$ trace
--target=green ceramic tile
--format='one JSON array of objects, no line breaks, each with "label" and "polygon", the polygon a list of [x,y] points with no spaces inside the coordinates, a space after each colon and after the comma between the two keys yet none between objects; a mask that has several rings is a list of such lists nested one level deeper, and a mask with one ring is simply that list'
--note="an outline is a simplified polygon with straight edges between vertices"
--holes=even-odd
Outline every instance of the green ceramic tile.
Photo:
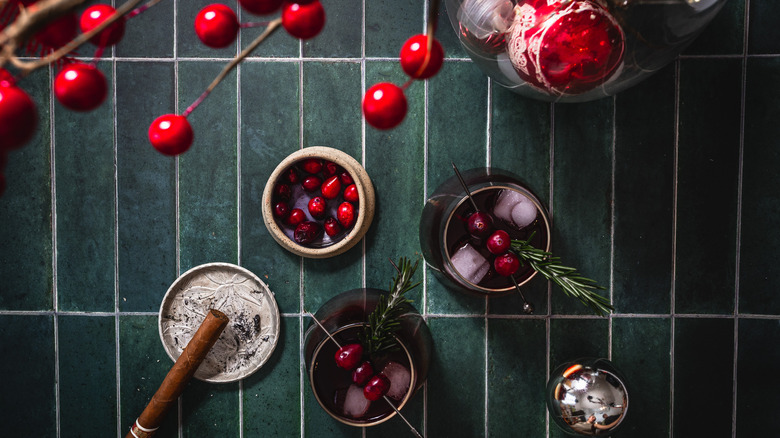
[{"label": "green ceramic tile", "polygon": [[347,425],[336,420],[328,414],[318,403],[312,392],[310,385],[306,382],[303,389],[304,393],[304,413],[303,422],[304,432],[303,436],[315,438],[324,437],[348,437],[355,438],[362,437],[362,429],[357,427]]},{"label": "green ceramic tile", "polygon": [[[421,212],[424,201],[424,100],[424,84],[416,81],[405,92],[410,107],[405,122],[395,129],[385,131],[366,126],[366,168],[374,186],[376,197],[376,208],[372,225],[366,236],[366,285],[386,289],[395,271],[387,259],[397,261],[402,257],[421,260],[417,278],[421,280],[425,262],[421,259],[418,232]],[[396,62],[371,62],[366,65],[366,82],[371,84],[386,81],[401,84],[406,78]],[[422,311],[421,291],[421,286],[408,295]]]},{"label": "green ceramic tile", "polygon": [[748,0],[749,15],[748,50],[749,54],[775,54],[780,53],[780,30],[776,25],[778,18],[780,18],[780,3],[754,0]]},{"label": "green ceramic tile", "polygon": [[780,302],[775,298],[780,270],[775,262],[778,257],[778,244],[780,237],[774,218],[780,211],[780,186],[776,170],[780,160],[774,148],[776,138],[780,133],[777,121],[778,111],[772,103],[780,93],[780,59],[776,58],[748,59],[746,98],[742,195],[739,282],[739,312],[780,315]]},{"label": "green ceramic tile", "polygon": [[[712,418],[728,419],[732,416],[733,404],[732,387],[734,379],[734,321],[730,319],[707,319],[701,318],[691,319],[677,318],[675,322],[674,366],[674,436],[685,436],[732,437],[730,422],[712,422]],[[707,399],[707,410],[690,409],[698,404]]]},{"label": "green ceramic tile", "polygon": [[[249,59],[253,57],[296,58],[299,56],[301,49],[301,43],[299,39],[293,37],[289,34],[280,26],[269,36],[250,54]],[[266,29],[266,24],[271,20],[280,16],[281,14],[277,12],[266,16],[255,16],[239,9],[239,20],[243,23],[250,23],[263,24],[259,26],[241,28],[238,38],[242,50],[247,47],[261,35]],[[327,14],[327,4],[326,7],[326,16]]]},{"label": "green ceramic tile", "polygon": [[[612,338],[612,363],[624,376],[629,393],[630,402],[625,422],[616,436],[625,437],[653,437],[668,436],[669,432],[670,394],[671,382],[670,376],[671,322],[669,318],[613,318]],[[653,421],[646,420],[653,417]]]},{"label": "green ceramic tile", "polygon": [[329,146],[346,152],[361,162],[361,125],[362,121],[361,102],[362,101],[360,64],[351,62],[306,62],[303,66],[303,146]]},{"label": "green ceramic tile", "polygon": [[488,436],[545,436],[546,430],[545,418],[546,356],[546,322],[542,319],[491,319],[488,323]]},{"label": "green ceramic tile", "polygon": [[[113,103],[111,98],[89,113],[70,111],[59,104],[55,105],[55,162],[57,217],[57,289],[59,310],[113,311],[115,306],[115,198],[115,160],[113,112]],[[102,63],[98,66],[104,74],[110,87],[112,82],[110,63]]]},{"label": "green ceramic tile", "polygon": [[[407,424],[399,417],[397,416],[377,426],[366,429],[366,437],[376,438],[383,437],[392,438],[404,436],[415,436]],[[402,411],[404,417],[418,433],[424,432],[424,388],[421,388],[404,407]]]},{"label": "green ceramic tile", "polygon": [[361,56],[361,24],[363,17],[363,0],[343,0],[336,2],[323,2],[326,15],[326,23],[322,31],[316,37],[303,41],[303,55],[307,57],[354,58]]},{"label": "green ceramic tile", "polygon": [[[119,326],[120,390],[120,404],[121,408],[120,423],[120,429],[123,434],[130,428],[149,402],[174,363],[166,354],[160,340],[158,329],[157,315],[125,315],[120,317]],[[178,423],[178,403],[166,415],[163,423],[154,436],[167,437],[177,437]]]},{"label": "green ceramic tile", "polygon": [[679,143],[678,152],[675,305],[676,313],[731,313],[734,309],[734,290],[736,258],[736,224],[740,131],[741,73],[742,69],[740,60],[692,60],[681,61],[680,72]]},{"label": "green ceramic tile", "polygon": [[0,200],[0,292],[0,309],[21,310],[53,310],[52,282],[51,158],[49,108],[49,75],[45,69],[40,69],[17,83],[36,104],[38,115],[37,133],[23,148],[8,153],[8,162],[3,172],[6,180],[6,189]]},{"label": "green ceramic tile", "polygon": [[238,383],[216,384],[194,380],[187,386],[186,392],[181,396],[182,416],[181,423],[182,435],[186,437],[219,436],[239,436],[240,432]]},{"label": "green ceramic tile", "polygon": [[700,55],[743,54],[744,36],[745,12],[746,3],[750,0],[730,0],[725,2],[717,14],[691,45],[685,50],[683,54]]},{"label": "green ceramic tile", "polygon": [[[739,324],[737,379],[737,387],[736,438],[744,438],[764,434],[775,428],[775,422],[772,415],[767,415],[768,412],[776,412],[780,405],[780,397],[777,392],[772,390],[774,386],[771,377],[780,360],[780,352],[776,347],[780,341],[780,325],[777,320],[740,319]],[[727,387],[721,392],[730,393],[730,389]]]},{"label": "green ceramic tile", "polygon": [[[551,211],[553,222],[552,251],[564,265],[575,267],[582,275],[595,281],[603,287],[609,287],[610,237],[612,221],[612,201],[613,118],[614,100],[608,98],[584,104],[555,105],[554,150],[553,177],[554,181]],[[575,299],[565,296],[559,287],[553,285],[552,300],[552,313],[587,313],[591,311]],[[599,292],[608,296],[609,290]]]},{"label": "green ceramic tile", "polygon": [[299,148],[298,65],[291,63],[277,63],[245,62],[240,66],[241,90],[241,215],[240,222],[241,250],[240,259],[242,265],[266,281],[274,293],[281,312],[300,312],[300,257],[286,251],[272,238],[264,224],[262,216],[262,194],[270,174],[285,157]]},{"label": "green ceramic tile", "polygon": [[174,57],[174,49],[176,42],[174,31],[174,18],[176,14],[175,8],[181,11],[182,7],[187,2],[179,1],[165,1],[157,4],[143,13],[128,20],[126,24],[124,37],[116,46],[116,55],[123,57],[156,58]]},{"label": "green ceramic tile", "polygon": [[429,318],[428,323],[433,337],[434,351],[428,381],[427,436],[458,436],[479,437],[485,434],[485,320],[481,318]]},{"label": "green ceramic tile", "polygon": [[365,39],[365,52],[367,57],[390,57],[397,58],[404,43],[411,36],[425,32],[424,7],[424,2],[409,0],[383,0],[366,2],[365,21],[366,32]]},{"label": "green ceramic tile", "polygon": [[581,319],[557,318],[550,320],[550,370],[554,369],[562,363],[582,358],[608,358],[608,321],[604,319]]},{"label": "green ceramic tile", "polygon": [[[187,118],[194,129],[195,138],[190,150],[180,156],[179,165],[180,271],[184,271],[201,264],[213,262],[236,263],[238,254],[238,219],[237,215],[238,205],[236,75],[232,72],[214,90]],[[196,100],[223,67],[217,63],[180,62],[179,66],[180,108],[185,108]]]},{"label": "green ceramic tile", "polygon": [[[60,315],[58,319],[59,365],[60,428],[65,435],[70,434],[88,433],[92,436],[114,436],[117,432],[117,364],[115,318],[102,316]],[[83,429],[88,425],[88,432]]]},{"label": "green ceramic tile", "polygon": [[243,389],[244,436],[300,437],[301,399],[301,390],[309,390],[307,381],[302,389],[300,382],[301,363],[300,356],[300,325],[297,317],[281,317],[280,338],[275,350],[267,362],[254,374],[244,380]]},{"label": "green ceramic tile", "polygon": [[[362,264],[362,247],[360,243],[344,253],[334,257],[322,259],[304,259],[303,263],[304,271],[304,311],[315,312],[323,304],[333,297],[342,292],[363,287]],[[387,288],[387,283],[379,284],[366,284],[366,287],[372,287],[383,289]],[[390,273],[393,271],[384,271]]]},{"label": "green ceramic tile", "polygon": [[[183,57],[227,58],[225,62],[237,54],[236,44],[235,42],[223,48],[214,48],[204,45],[196,34],[194,26],[195,19],[200,11],[206,6],[215,3],[213,0],[189,0],[177,2],[176,19],[176,44],[177,56]],[[237,2],[223,3],[237,14],[239,13]],[[169,30],[171,26],[165,26],[165,30]]]},{"label": "green ceramic tile", "polygon": [[674,65],[671,65],[635,87],[617,95],[616,100],[615,178],[614,271],[614,304],[618,312],[643,313],[669,313],[672,281],[671,272],[673,254],[674,158],[675,121],[674,117],[675,97]]},{"label": "green ceramic tile", "polygon": [[160,115],[173,112],[175,103],[174,66],[168,63],[117,63],[117,150],[119,267],[119,305],[121,310],[138,311],[156,311],[159,307],[162,297],[177,276],[176,265],[176,204],[175,159],[158,153],[149,143],[147,133],[149,125]]},{"label": "green ceramic tile", "polygon": [[54,333],[53,318],[47,315],[33,316],[0,315],[0,356],[5,359],[0,364],[0,373],[7,377],[4,382],[4,396],[0,398],[0,407],[5,419],[3,429],[5,434],[20,436],[55,436],[57,432],[55,407],[56,387]]}]

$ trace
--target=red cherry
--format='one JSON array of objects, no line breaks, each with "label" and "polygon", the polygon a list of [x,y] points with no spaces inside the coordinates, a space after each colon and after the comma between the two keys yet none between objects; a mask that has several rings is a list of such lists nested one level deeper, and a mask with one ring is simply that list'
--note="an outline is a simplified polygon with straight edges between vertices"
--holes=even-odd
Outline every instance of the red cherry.
[{"label": "red cherry", "polygon": [[348,370],[354,370],[360,363],[362,357],[363,351],[362,345],[355,343],[345,345],[338,349],[335,355],[336,364],[341,368]]},{"label": "red cherry", "polygon": [[496,271],[499,275],[506,276],[510,276],[517,272],[520,266],[520,262],[517,256],[510,252],[508,252],[497,257],[494,261],[494,267]]},{"label": "red cherry", "polygon": [[344,202],[339,205],[337,212],[337,218],[340,224],[346,229],[352,227],[355,223],[356,218],[354,206],[348,202]]},{"label": "red cherry", "polygon": [[319,223],[311,221],[305,221],[298,224],[295,229],[293,235],[295,241],[300,244],[309,244],[321,236],[323,230]]},{"label": "red cherry", "polygon": [[35,105],[28,95],[21,88],[14,86],[4,86],[0,85],[0,149],[7,151],[17,149],[21,147],[31,139],[36,129],[38,117]]},{"label": "red cherry", "polygon": [[322,197],[316,196],[318,197],[311,198],[308,203],[308,208],[309,212],[313,218],[317,219],[321,219],[325,217],[327,205],[326,201]]},{"label": "red cherry", "polygon": [[306,220],[306,216],[304,211],[299,208],[295,208],[291,210],[289,215],[286,219],[286,223],[293,226],[297,225],[301,223]]},{"label": "red cherry", "polygon": [[150,126],[148,132],[148,136],[151,143],[159,152],[165,155],[174,156],[186,152],[190,147],[193,141],[194,135],[190,125],[185,116],[173,114],[167,114],[157,118]]},{"label": "red cherry", "polygon": [[354,182],[353,179],[349,173],[345,171],[340,174],[340,179],[342,183],[342,184],[346,186],[351,184]]},{"label": "red cherry", "polygon": [[295,184],[299,182],[300,180],[300,176],[295,168],[289,168],[285,173],[285,179],[291,184]]},{"label": "red cherry", "polygon": [[345,201],[354,202],[358,202],[359,200],[359,193],[355,184],[351,184],[345,188],[343,196]]},{"label": "red cherry", "polygon": [[[85,33],[97,27],[116,12],[115,8],[105,4],[97,4],[86,9],[82,14],[80,20],[80,29]],[[120,17],[110,25],[92,38],[89,40],[94,44],[98,46],[110,46],[119,42],[123,37],[125,30],[125,17]]]},{"label": "red cherry", "polygon": [[61,70],[55,79],[54,86],[54,91],[55,95],[62,105],[72,110],[79,111],[89,111],[94,109],[101,105],[107,96],[107,86],[105,77],[101,71],[92,65],[80,63],[72,63]]},{"label": "red cherry", "polygon": [[289,185],[281,183],[275,185],[273,191],[273,199],[283,201],[289,201],[292,195],[292,191]]},{"label": "red cherry", "polygon": [[352,374],[352,378],[353,382],[359,386],[365,385],[373,375],[373,367],[369,361],[364,361],[356,368],[354,370]]},{"label": "red cherry", "polygon": [[426,66],[426,57],[428,53],[427,47],[428,41],[427,35],[421,34],[413,36],[406,41],[402,47],[400,54],[400,63],[402,68],[406,74],[415,79],[426,79],[432,77],[441,69],[444,59],[444,52],[440,43],[434,38],[429,58]]},{"label": "red cherry", "polygon": [[251,13],[257,15],[264,15],[272,13],[278,9],[279,9],[283,1],[284,0],[238,0],[242,8]]},{"label": "red cherry", "polygon": [[214,48],[221,48],[229,46],[236,38],[239,30],[239,23],[236,15],[232,9],[226,5],[217,3],[209,5],[200,10],[195,19],[194,25],[196,34],[203,43],[208,46]]},{"label": "red cherry", "polygon": [[324,182],[321,187],[321,192],[323,197],[327,199],[334,199],[340,194],[341,190],[341,181],[337,175],[333,175]]},{"label": "red cherry", "polygon": [[285,2],[282,13],[282,25],[288,33],[294,37],[302,39],[308,39],[313,37],[320,33],[325,24],[326,18],[324,8],[319,0],[311,1],[293,1]]},{"label": "red cherry", "polygon": [[301,166],[306,173],[315,174],[321,171],[323,166],[321,159],[310,158],[303,161]]},{"label": "red cherry", "polygon": [[467,221],[467,227],[470,234],[476,237],[485,237],[492,229],[493,219],[491,215],[486,212],[478,211],[470,215]]},{"label": "red cherry", "polygon": [[68,13],[48,24],[34,35],[36,41],[46,47],[53,48],[59,48],[65,45],[75,38],[78,30],[78,20],[75,14]]},{"label": "red cherry", "polygon": [[384,82],[376,84],[368,90],[363,100],[362,107],[366,122],[375,128],[384,130],[393,128],[402,122],[407,112],[407,101],[403,91],[401,88],[393,84]]},{"label": "red cherry", "polygon": [[486,246],[489,251],[493,254],[500,254],[506,252],[509,248],[511,243],[511,239],[509,235],[506,231],[502,230],[497,230],[487,239]]},{"label": "red cherry", "polygon": [[305,191],[312,192],[316,191],[320,187],[322,183],[321,179],[317,176],[312,175],[305,178],[303,181],[302,185]]},{"label": "red cherry", "polygon": [[377,374],[371,378],[364,388],[364,395],[366,399],[373,401],[377,400],[383,396],[388,392],[390,387],[390,383],[389,379],[385,376],[381,374]]},{"label": "red cherry", "polygon": [[334,237],[340,233],[343,229],[342,227],[336,219],[330,216],[324,223],[323,227],[326,234],[331,237]]},{"label": "red cherry", "polygon": [[289,205],[285,202],[278,202],[278,203],[274,205],[274,216],[275,216],[281,219],[285,219],[289,216],[290,212],[290,210]]}]

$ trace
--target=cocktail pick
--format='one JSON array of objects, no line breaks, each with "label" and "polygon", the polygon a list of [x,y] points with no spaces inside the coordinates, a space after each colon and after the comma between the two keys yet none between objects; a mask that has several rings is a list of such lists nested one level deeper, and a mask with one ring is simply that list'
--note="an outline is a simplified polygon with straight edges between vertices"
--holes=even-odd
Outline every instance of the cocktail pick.
[{"label": "cocktail pick", "polygon": [[[397,414],[406,424],[415,435],[416,437],[420,438],[424,438],[408,420],[404,416],[395,406],[387,396],[383,396],[384,399]],[[340,348],[342,347],[340,343],[334,338],[322,324],[312,313],[304,311],[305,314],[311,317],[314,322],[322,329],[331,341],[332,341]]]},{"label": "cocktail pick", "polygon": [[454,162],[451,162],[452,166],[455,173],[467,196],[473,207],[475,211],[480,211],[471,195],[470,191],[468,187]]},{"label": "cocktail pick", "polygon": [[520,295],[524,303],[523,306],[523,312],[526,314],[533,314],[534,310],[533,304],[527,301],[513,275],[509,275],[516,289]]},{"label": "cocktail pick", "polygon": [[486,237],[492,229],[493,217],[489,212],[481,211],[474,200],[468,187],[459,171],[454,163],[452,163],[453,169],[456,175],[475,211],[474,213],[470,214],[467,220],[467,228],[470,234],[476,237],[482,238]]}]

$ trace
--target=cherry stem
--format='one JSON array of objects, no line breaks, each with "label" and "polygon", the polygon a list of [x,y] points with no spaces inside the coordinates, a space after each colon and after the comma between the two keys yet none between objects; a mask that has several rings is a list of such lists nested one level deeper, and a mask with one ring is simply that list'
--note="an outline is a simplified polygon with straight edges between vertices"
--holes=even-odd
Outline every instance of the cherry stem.
[{"label": "cherry stem", "polygon": [[333,337],[321,323],[313,314],[309,312],[304,312],[310,316],[315,323],[325,332],[328,337],[329,338],[340,348],[342,347],[340,343]]},{"label": "cherry stem", "polygon": [[102,44],[97,47],[91,63],[92,66],[96,67],[98,62],[102,57],[103,53],[105,49],[105,45]]},{"label": "cherry stem", "polygon": [[414,79],[410,79],[406,81],[400,88],[405,91],[414,81]]},{"label": "cherry stem", "polygon": [[161,1],[162,0],[150,0],[150,1],[143,5],[137,8],[130,12],[126,15],[126,19],[129,19],[134,17],[144,12],[148,9]]},{"label": "cherry stem", "polygon": [[475,211],[480,211],[471,195],[470,191],[469,190],[456,165],[452,162],[452,166],[455,173],[460,183],[464,189],[468,198],[470,201]]},{"label": "cherry stem", "polygon": [[270,35],[281,26],[282,18],[277,18],[269,23],[264,32],[253,41],[232,60],[228,63],[196,101],[186,109],[182,116],[187,117],[210,93],[235,67],[253,51]]}]

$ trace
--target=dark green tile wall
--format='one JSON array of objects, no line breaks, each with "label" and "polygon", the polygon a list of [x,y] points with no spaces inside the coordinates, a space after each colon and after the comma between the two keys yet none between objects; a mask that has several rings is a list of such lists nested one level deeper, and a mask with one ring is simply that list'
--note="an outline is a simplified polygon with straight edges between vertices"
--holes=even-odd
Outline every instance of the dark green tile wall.
[{"label": "dark green tile wall", "polygon": [[[438,35],[448,55],[443,70],[429,82],[412,82],[406,90],[410,113],[394,131],[377,131],[363,124],[359,103],[364,90],[378,81],[405,82],[396,60],[401,45],[411,34],[424,32],[426,2],[380,0],[325,2],[329,24],[318,38],[301,44],[278,30],[233,72],[190,116],[197,138],[191,150],[178,158],[162,157],[147,144],[146,129],[157,115],[184,111],[233,55],[259,35],[263,28],[244,28],[235,44],[219,51],[201,46],[192,32],[192,19],[208,1],[167,0],[128,22],[126,38],[98,64],[110,83],[109,100],[94,112],[76,113],[63,109],[51,96],[52,69],[39,69],[21,83],[37,103],[42,123],[30,145],[9,155],[8,186],[0,204],[0,372],[7,379],[0,403],[7,435],[122,437],[171,367],[157,334],[157,314],[163,294],[180,273],[203,262],[237,262],[260,276],[274,291],[282,316],[280,344],[259,373],[226,386],[193,381],[156,436],[398,437],[411,435],[400,420],[362,431],[334,421],[318,407],[303,373],[300,348],[307,321],[302,312],[315,310],[337,292],[363,285],[385,288],[393,271],[386,259],[419,253],[418,221],[425,200],[451,173],[451,161],[463,168],[492,165],[518,173],[549,209],[553,220],[553,251],[605,287],[617,310],[610,318],[595,317],[539,277],[523,288],[538,312],[527,317],[517,294],[488,300],[449,291],[425,268],[418,276],[423,283],[410,296],[429,322],[435,346],[428,382],[403,412],[428,437],[564,437],[548,418],[543,397],[551,369],[577,357],[608,357],[628,376],[632,405],[622,437],[755,437],[775,429],[769,414],[780,407],[771,376],[779,364],[780,322],[779,276],[780,156],[777,151],[780,53],[777,25],[780,7],[769,1],[729,0],[709,28],[679,58],[642,83],[611,98],[580,104],[553,104],[526,99],[496,85],[475,67],[458,43],[442,3]],[[365,164],[378,195],[376,217],[363,242],[339,257],[322,260],[302,259],[283,250],[267,233],[261,217],[261,195],[270,172],[290,152],[315,144],[339,148]],[[257,20],[239,12],[242,21]]]}]

